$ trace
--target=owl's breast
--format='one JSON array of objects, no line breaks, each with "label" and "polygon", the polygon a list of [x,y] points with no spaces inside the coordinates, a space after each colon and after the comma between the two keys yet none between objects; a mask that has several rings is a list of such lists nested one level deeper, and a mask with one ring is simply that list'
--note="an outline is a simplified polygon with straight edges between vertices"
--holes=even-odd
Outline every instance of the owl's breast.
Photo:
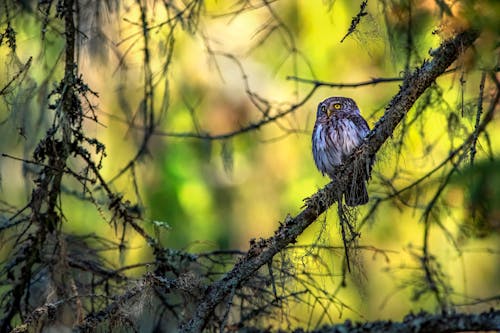
[{"label": "owl's breast", "polygon": [[323,123],[317,122],[313,134],[312,143],[313,141],[313,154],[316,165],[323,174],[333,174],[335,167],[341,164],[344,158],[350,154],[362,141],[367,132],[365,128],[358,126],[351,119],[343,117],[332,117],[328,123]]},{"label": "owl's breast", "polygon": [[366,132],[349,119],[339,119],[335,125],[335,129],[331,132],[335,138],[335,142],[339,145],[339,150],[345,155],[349,155],[355,147],[361,144]]}]

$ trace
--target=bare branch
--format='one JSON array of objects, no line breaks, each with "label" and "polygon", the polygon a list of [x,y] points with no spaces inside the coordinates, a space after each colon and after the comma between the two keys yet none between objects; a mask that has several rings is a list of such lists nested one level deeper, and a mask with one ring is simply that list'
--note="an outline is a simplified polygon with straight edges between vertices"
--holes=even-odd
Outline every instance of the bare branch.
[{"label": "bare branch", "polygon": [[[472,332],[495,331],[500,330],[500,310],[493,310],[477,314],[457,313],[443,313],[434,315],[424,312],[415,315],[411,314],[407,315],[401,322],[387,321],[378,321],[353,324],[351,321],[347,321],[343,324],[328,326],[326,325],[319,329],[309,332],[314,333],[327,333],[348,332],[353,333],[376,332],[396,333],[411,332],[429,333],[442,332]],[[251,332],[255,333],[264,332],[268,332],[268,330],[264,330],[249,328],[240,332]],[[308,332],[298,328],[297,332]]]},{"label": "bare branch", "polygon": [[342,38],[340,42],[342,43],[346,38],[356,30],[356,28],[360,22],[362,17],[367,15],[369,13],[365,12],[368,1],[369,0],[364,0],[360,5],[360,9],[356,16],[352,18],[351,24],[346,35]]}]

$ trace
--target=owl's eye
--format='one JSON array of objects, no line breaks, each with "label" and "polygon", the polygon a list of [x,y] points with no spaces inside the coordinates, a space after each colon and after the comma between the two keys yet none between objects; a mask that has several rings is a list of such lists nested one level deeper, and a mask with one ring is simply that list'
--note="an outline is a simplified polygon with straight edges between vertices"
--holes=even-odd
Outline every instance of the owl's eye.
[{"label": "owl's eye", "polygon": [[326,106],[325,105],[321,105],[320,109],[322,113],[323,112],[326,112]]},{"label": "owl's eye", "polygon": [[341,104],[340,103],[336,103],[332,106],[336,109],[339,110],[341,108]]}]

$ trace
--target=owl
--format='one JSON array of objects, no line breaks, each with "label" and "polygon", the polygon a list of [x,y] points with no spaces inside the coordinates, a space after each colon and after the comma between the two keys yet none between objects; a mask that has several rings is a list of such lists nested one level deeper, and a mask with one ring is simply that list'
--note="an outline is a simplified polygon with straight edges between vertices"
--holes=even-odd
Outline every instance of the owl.
[{"label": "owl", "polygon": [[[317,167],[322,174],[326,174],[332,178],[335,172],[335,168],[340,165],[347,156],[359,145],[370,130],[368,124],[362,116],[354,100],[350,98],[342,97],[330,97],[319,103],[317,110],[316,120],[312,136],[312,150],[315,163]],[[368,203],[368,194],[365,182],[362,178],[360,179],[354,179],[344,194],[346,204],[350,206],[356,206]]]}]

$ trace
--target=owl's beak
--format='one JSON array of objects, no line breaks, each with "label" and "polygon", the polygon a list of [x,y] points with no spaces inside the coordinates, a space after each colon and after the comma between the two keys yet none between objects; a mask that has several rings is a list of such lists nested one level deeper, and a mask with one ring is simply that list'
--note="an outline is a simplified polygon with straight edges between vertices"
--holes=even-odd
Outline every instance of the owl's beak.
[{"label": "owl's beak", "polygon": [[333,110],[329,108],[328,108],[326,113],[327,113],[328,118],[330,118],[330,117],[333,112]]}]

